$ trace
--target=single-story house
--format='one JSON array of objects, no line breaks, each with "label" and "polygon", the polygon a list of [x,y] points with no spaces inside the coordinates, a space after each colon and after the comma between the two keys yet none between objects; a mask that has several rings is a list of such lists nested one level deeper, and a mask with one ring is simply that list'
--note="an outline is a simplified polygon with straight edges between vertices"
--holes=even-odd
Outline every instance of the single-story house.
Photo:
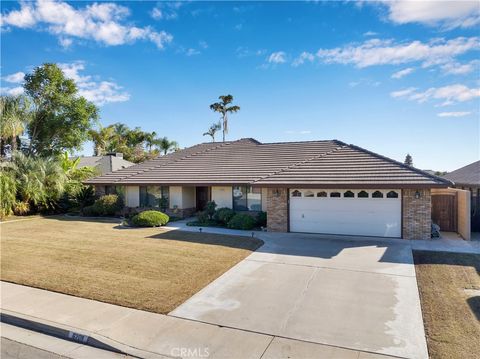
[{"label": "single-story house", "polygon": [[187,216],[203,209],[207,201],[215,201],[218,207],[228,207],[238,211],[252,212],[263,211],[267,212],[267,227],[269,231],[337,234],[375,236],[411,239],[429,239],[431,235],[431,189],[436,188],[447,188],[451,182],[359,147],[336,140],[274,143],[261,143],[254,139],[249,138],[228,142],[199,144],[155,159],[91,179],[86,182],[95,186],[99,195],[119,186],[124,194],[126,206],[136,208],[158,207],[160,198],[168,199],[170,209]]},{"label": "single-story house", "polygon": [[115,171],[135,165],[135,163],[125,160],[122,153],[108,153],[102,156],[85,156],[79,157],[80,159],[78,166],[78,168],[89,166],[97,169],[101,175],[111,172]]},{"label": "single-story house", "polygon": [[480,231],[480,160],[448,173],[442,177],[454,183],[454,187],[464,190],[468,190],[470,194],[471,212],[471,227],[472,231]]}]

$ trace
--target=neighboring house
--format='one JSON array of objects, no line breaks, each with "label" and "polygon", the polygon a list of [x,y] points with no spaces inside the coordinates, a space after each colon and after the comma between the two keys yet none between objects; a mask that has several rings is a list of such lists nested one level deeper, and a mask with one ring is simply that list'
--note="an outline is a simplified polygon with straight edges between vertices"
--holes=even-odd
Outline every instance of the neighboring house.
[{"label": "neighboring house", "polygon": [[136,164],[123,159],[123,153],[108,153],[103,156],[92,156],[80,157],[79,168],[88,166],[97,168],[101,175],[111,172],[126,168],[127,168]]},{"label": "neighboring house", "polygon": [[269,231],[322,233],[393,237],[411,239],[429,239],[431,234],[431,188],[447,188],[451,183],[447,180],[437,177],[353,145],[349,145],[337,140],[275,143],[261,143],[253,139],[243,139],[236,141],[217,143],[204,143],[124,169],[88,180],[87,183],[94,184],[99,194],[109,191],[115,186],[120,187],[128,207],[158,207],[160,197],[168,199],[169,208],[186,216],[204,208],[207,201],[215,201],[219,207],[228,207],[238,211],[253,212],[262,210],[267,212],[267,227]]},{"label": "neighboring house", "polygon": [[470,191],[471,215],[471,223],[472,231],[480,231],[480,160],[475,162],[444,175],[443,177],[454,183],[454,187],[461,189]]}]

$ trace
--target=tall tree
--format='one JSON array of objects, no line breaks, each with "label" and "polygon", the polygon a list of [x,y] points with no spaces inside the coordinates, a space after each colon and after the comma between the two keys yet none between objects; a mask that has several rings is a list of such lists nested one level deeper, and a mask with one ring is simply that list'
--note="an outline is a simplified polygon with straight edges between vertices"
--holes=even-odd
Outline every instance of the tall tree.
[{"label": "tall tree", "polygon": [[404,164],[409,166],[413,166],[413,160],[411,155],[409,154],[407,154],[404,161]]},{"label": "tall tree", "polygon": [[149,153],[152,153],[152,148],[160,143],[160,139],[158,138],[157,137],[157,133],[154,131],[150,133],[146,132],[144,135],[146,148],[147,148]]},{"label": "tall tree", "polygon": [[28,99],[24,96],[0,96],[0,136],[2,153],[6,144],[11,145],[12,152],[16,150],[20,135],[22,135],[29,122],[30,116]]},{"label": "tall tree", "polygon": [[81,149],[82,144],[88,139],[88,132],[98,117],[98,111],[95,105],[79,95],[74,81],[65,77],[62,71],[56,64],[47,63],[34,69],[33,73],[25,75],[25,93],[32,99],[34,109],[31,122],[28,127],[28,134],[30,138],[30,144],[29,153],[43,156],[62,153],[66,150],[71,151]]},{"label": "tall tree", "polygon": [[161,138],[158,145],[159,148],[163,153],[165,156],[168,152],[177,150],[178,148],[178,143],[175,141],[169,141],[167,137],[162,137],[164,138]]},{"label": "tall tree", "polygon": [[207,136],[207,135],[211,137],[212,138],[212,142],[215,142],[215,136],[216,132],[220,130],[222,127],[220,121],[219,123],[215,123],[210,126],[207,132],[203,133],[203,136]]},{"label": "tall tree", "polygon": [[100,156],[105,154],[110,144],[114,137],[114,129],[112,126],[104,127],[100,126],[98,130],[93,129],[89,130],[89,135],[94,144],[94,156]]},{"label": "tall tree", "polygon": [[229,106],[233,100],[233,95],[225,95],[223,96],[218,96],[221,102],[217,102],[210,105],[210,109],[221,114],[222,118],[223,132],[223,142],[225,142],[225,136],[228,132],[228,113],[235,113],[239,111],[240,107],[235,105]]}]

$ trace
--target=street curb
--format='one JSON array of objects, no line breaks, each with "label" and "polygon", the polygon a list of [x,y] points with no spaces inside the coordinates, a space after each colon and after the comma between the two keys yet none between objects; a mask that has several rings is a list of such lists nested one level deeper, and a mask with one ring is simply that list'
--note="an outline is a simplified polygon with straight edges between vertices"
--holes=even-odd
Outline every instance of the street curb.
[{"label": "street curb", "polygon": [[3,308],[0,314],[0,322],[47,335],[72,342],[123,355],[139,358],[163,359],[168,357],[163,355],[151,352],[146,352],[140,349],[134,348],[99,335],[75,328],[70,328],[64,325],[60,325],[52,322],[48,324],[40,321],[36,318],[32,318],[18,313],[7,313]]}]

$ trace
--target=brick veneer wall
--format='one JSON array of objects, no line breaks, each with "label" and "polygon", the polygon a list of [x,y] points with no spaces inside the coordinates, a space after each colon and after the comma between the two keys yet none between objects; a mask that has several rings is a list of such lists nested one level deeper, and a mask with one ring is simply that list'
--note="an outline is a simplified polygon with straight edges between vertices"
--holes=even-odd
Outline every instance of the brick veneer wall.
[{"label": "brick veneer wall", "polygon": [[[430,189],[403,189],[402,193],[403,199],[403,239],[431,239],[431,193]],[[414,194],[418,191],[420,194],[420,198],[416,199]]]},{"label": "brick veneer wall", "polygon": [[274,232],[288,232],[288,188],[268,188],[267,193],[267,230]]}]

